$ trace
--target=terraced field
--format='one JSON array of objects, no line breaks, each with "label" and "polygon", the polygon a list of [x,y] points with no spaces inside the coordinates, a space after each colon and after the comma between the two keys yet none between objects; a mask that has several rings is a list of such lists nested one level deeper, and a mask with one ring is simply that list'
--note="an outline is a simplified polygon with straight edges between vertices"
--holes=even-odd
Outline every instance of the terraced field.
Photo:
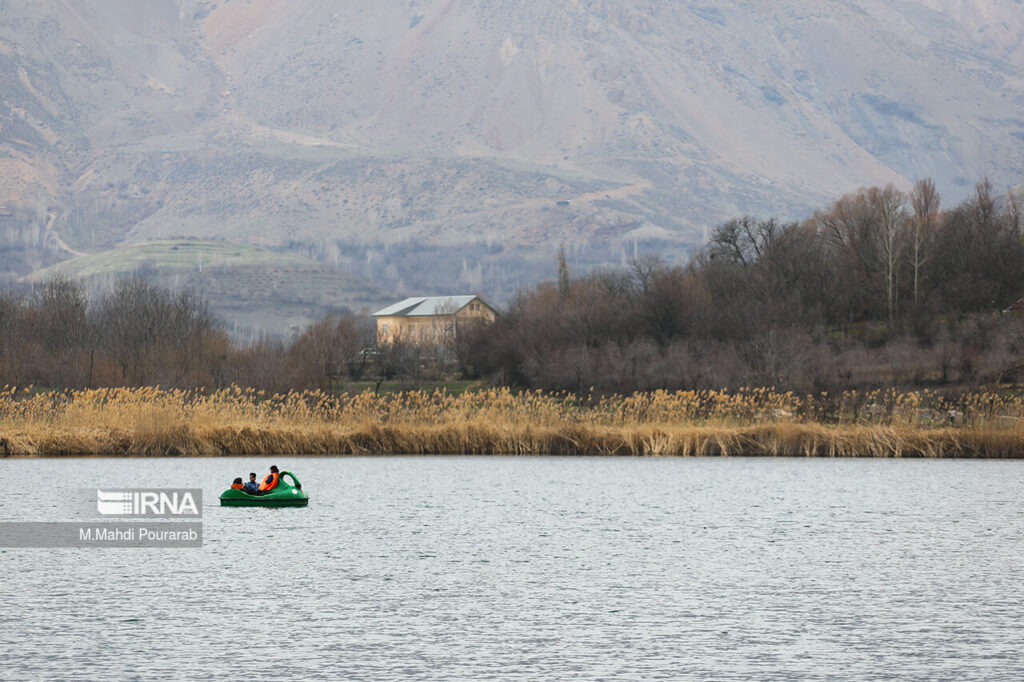
[{"label": "terraced field", "polygon": [[391,298],[388,293],[349,272],[291,254],[230,242],[190,240],[163,240],[141,243],[74,258],[36,272],[25,279],[29,282],[37,282],[58,275],[82,279],[90,289],[99,290],[108,286],[117,278],[137,273],[171,288],[190,287],[202,293],[235,336],[243,339],[266,335],[287,335],[330,312],[348,309],[356,312],[386,303]]}]

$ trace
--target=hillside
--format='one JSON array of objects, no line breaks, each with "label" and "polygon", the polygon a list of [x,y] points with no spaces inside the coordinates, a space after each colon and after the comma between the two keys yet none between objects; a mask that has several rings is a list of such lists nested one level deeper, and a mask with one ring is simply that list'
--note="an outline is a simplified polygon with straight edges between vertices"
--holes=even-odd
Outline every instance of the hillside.
[{"label": "hillside", "polygon": [[19,277],[66,259],[154,240],[222,240],[288,253],[313,265],[345,269],[395,294],[473,289],[503,300],[517,284],[550,274],[554,249],[565,242],[575,263],[619,262],[645,249],[683,260],[709,226],[739,212],[797,217],[858,186],[933,177],[948,205],[986,174],[1002,192],[1024,179],[1024,9],[1017,0],[976,3],[959,0],[746,3],[577,0],[568,3],[444,0],[341,5],[323,0],[47,2],[0,3],[0,270]]},{"label": "hillside", "polygon": [[344,270],[296,256],[232,242],[187,240],[145,241],[124,247],[76,257],[34,272],[25,279],[32,284],[56,276],[64,276],[83,281],[89,291],[97,294],[109,289],[117,278],[137,274],[170,289],[188,288],[200,291],[237,339],[247,341],[264,336],[292,335],[313,320],[338,311],[368,312],[390,302],[389,293]]}]

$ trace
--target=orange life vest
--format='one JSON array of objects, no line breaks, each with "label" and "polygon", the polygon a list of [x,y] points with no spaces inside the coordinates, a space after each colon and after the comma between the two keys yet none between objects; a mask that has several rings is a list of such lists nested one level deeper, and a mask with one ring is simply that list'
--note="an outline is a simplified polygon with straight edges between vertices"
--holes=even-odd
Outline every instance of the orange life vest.
[{"label": "orange life vest", "polygon": [[259,487],[259,491],[269,491],[277,487],[279,480],[279,474],[277,473],[271,472],[262,482]]},{"label": "orange life vest", "polygon": [[232,489],[242,490],[243,488],[243,484],[237,483],[233,483],[231,486]]}]

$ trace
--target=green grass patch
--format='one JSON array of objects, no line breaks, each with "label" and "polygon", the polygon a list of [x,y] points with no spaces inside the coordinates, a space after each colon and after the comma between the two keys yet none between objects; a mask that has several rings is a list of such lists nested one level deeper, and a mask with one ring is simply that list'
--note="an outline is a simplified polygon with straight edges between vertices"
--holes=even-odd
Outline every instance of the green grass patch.
[{"label": "green grass patch", "polygon": [[97,253],[76,257],[37,271],[27,277],[27,281],[43,281],[58,274],[79,278],[84,278],[107,274],[117,275],[131,273],[144,266],[172,270],[201,270],[205,268],[238,266],[243,265],[292,266],[310,262],[300,257],[280,253],[241,243],[216,241],[181,239],[143,242]]}]

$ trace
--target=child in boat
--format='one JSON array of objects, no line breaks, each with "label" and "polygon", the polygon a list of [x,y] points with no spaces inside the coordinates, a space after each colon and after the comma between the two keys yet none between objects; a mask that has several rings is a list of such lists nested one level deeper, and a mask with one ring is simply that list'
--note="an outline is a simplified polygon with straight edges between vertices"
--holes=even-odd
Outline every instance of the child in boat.
[{"label": "child in boat", "polygon": [[231,485],[231,489],[243,490],[244,487],[242,481],[242,477],[236,477]]}]

